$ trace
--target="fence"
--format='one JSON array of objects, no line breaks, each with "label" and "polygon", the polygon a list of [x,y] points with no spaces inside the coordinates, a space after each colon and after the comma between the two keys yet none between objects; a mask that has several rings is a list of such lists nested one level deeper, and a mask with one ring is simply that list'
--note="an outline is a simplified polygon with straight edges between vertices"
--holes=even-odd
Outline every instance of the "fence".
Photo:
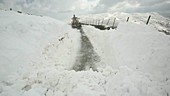
[{"label": "fence", "polygon": [[[83,25],[89,25],[94,26],[94,27],[99,29],[101,30],[105,30],[108,29],[106,30],[112,29],[116,29],[118,26],[118,24],[121,20],[117,18],[112,18],[114,19],[108,18],[110,19],[106,19],[102,18],[104,19],[92,19],[84,20],[80,23]],[[148,25],[151,17],[151,16],[150,14],[146,21],[146,25]],[[127,17],[126,20],[126,22],[129,22],[130,21],[130,17]]]}]

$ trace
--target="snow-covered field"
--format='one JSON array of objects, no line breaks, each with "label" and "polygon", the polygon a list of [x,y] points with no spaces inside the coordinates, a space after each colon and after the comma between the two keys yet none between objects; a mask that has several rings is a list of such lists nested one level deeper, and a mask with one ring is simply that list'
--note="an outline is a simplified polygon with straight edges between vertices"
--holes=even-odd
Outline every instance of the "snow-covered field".
[{"label": "snow-covered field", "polygon": [[0,96],[169,96],[170,88],[170,54],[170,36],[161,33],[151,25],[148,26],[143,23],[129,22],[120,22],[119,27],[115,30],[108,30],[102,31],[90,26],[83,26],[82,28],[92,44],[95,52],[99,55],[101,60],[97,68],[98,71],[89,70],[79,71],[72,70],[72,66],[74,65],[78,53],[81,47],[81,35],[78,29],[73,29],[67,24],[49,17],[43,17],[23,14],[19,14],[15,12],[0,11]]}]

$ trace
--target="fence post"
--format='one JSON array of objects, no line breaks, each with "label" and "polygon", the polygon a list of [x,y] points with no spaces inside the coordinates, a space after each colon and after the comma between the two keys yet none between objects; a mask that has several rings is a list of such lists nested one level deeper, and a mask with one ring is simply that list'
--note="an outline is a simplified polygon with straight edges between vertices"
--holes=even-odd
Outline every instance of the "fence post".
[{"label": "fence post", "polygon": [[116,19],[117,18],[114,18],[113,27],[114,27]]},{"label": "fence post", "polygon": [[147,20],[146,24],[147,26],[151,17],[151,15],[149,15],[148,20]]},{"label": "fence post", "polygon": [[98,21],[98,26],[100,23],[100,18]]},{"label": "fence post", "polygon": [[127,19],[127,23],[129,20],[129,16]]},{"label": "fence post", "polygon": [[95,19],[95,25],[97,25],[97,19]]},{"label": "fence post", "polygon": [[103,24],[104,20],[104,18],[101,23],[101,26]]},{"label": "fence post", "polygon": [[110,19],[108,19],[107,26],[109,23]]},{"label": "fence post", "polygon": [[99,24],[99,20],[97,20],[97,26]]}]

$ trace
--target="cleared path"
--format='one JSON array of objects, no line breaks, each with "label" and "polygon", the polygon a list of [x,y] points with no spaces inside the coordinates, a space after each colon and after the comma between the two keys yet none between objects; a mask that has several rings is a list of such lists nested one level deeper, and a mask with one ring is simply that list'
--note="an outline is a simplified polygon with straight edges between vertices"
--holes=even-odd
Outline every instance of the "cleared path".
[{"label": "cleared path", "polygon": [[91,70],[97,71],[96,64],[98,62],[100,62],[100,58],[94,50],[92,45],[90,41],[86,35],[82,28],[80,29],[81,37],[81,46],[80,51],[78,55],[75,63],[73,67],[73,70],[77,71],[88,70],[91,68],[93,69]]}]

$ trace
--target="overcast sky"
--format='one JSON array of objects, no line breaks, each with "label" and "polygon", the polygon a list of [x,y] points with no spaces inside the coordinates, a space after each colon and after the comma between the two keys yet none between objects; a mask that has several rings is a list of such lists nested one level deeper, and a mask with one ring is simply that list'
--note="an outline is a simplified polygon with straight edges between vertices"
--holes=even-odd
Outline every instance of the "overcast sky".
[{"label": "overcast sky", "polygon": [[19,10],[30,13],[42,15],[46,15],[57,18],[62,19],[67,18],[73,15],[74,13],[79,15],[95,13],[112,12],[118,12],[116,11],[123,12],[157,12],[170,17],[170,0],[0,0],[0,9],[9,9],[10,7],[14,9],[15,10]]}]

